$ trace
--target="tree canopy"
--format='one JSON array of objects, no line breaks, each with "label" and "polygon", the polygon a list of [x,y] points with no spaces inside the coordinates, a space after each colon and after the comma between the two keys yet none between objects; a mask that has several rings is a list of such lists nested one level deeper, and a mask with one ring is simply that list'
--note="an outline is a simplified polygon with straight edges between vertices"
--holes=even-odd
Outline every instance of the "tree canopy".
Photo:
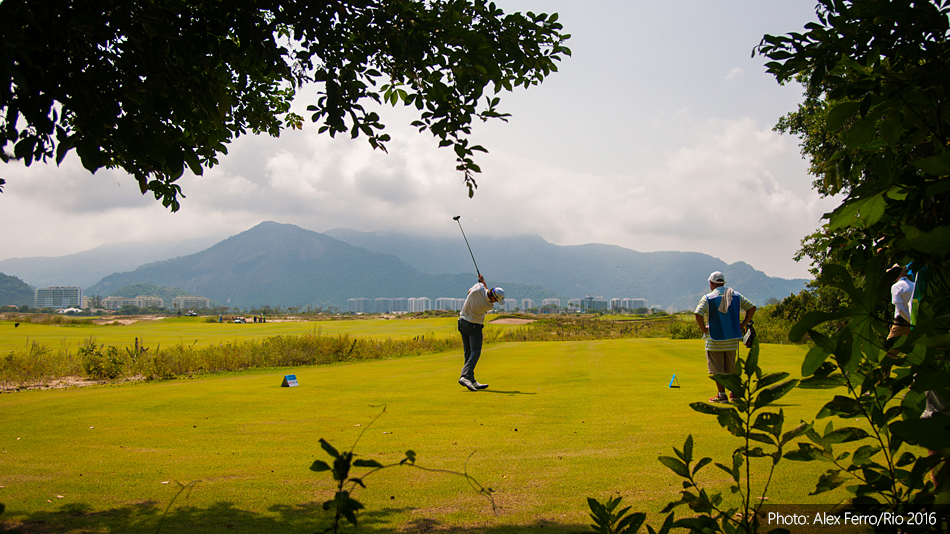
[{"label": "tree canopy", "polygon": [[820,0],[818,13],[820,22],[808,24],[804,33],[765,37],[758,50],[773,60],[767,66],[781,83],[796,78],[805,83],[805,102],[778,126],[801,135],[804,154],[811,159],[811,170],[819,179],[815,184],[823,194],[846,193],[848,198],[830,215],[826,234],[843,238],[831,247],[848,251],[848,243],[872,237],[876,248],[895,252],[890,261],[910,259],[899,255],[910,253],[914,260],[945,263],[950,241],[950,91],[950,25],[948,1]]},{"label": "tree canopy", "polygon": [[[817,418],[836,416],[847,422],[862,415],[873,426],[878,444],[861,446],[848,466],[844,455],[833,460],[837,465],[822,476],[814,493],[832,490],[854,477],[860,484],[847,488],[855,493],[854,503],[885,503],[895,509],[905,503],[950,503],[950,481],[947,476],[950,436],[950,417],[938,410],[925,417],[925,408],[950,397],[950,180],[950,0],[818,0],[818,22],[807,24],[804,32],[778,36],[766,35],[757,50],[769,58],[768,69],[781,83],[795,79],[805,84],[805,102],[780,122],[777,129],[799,133],[820,193],[846,195],[818,232],[805,240],[801,255],[808,255],[820,266],[819,289],[830,289],[846,298],[805,314],[791,329],[790,338],[796,342],[809,335],[814,344],[802,363],[802,387],[823,388],[848,387],[850,397],[837,395],[823,407]],[[897,278],[893,264],[910,265],[918,273],[911,333],[886,340],[893,317],[889,287]],[[802,444],[794,459],[830,458],[831,442],[861,442],[869,435],[852,427],[834,429],[830,422],[823,435],[811,430],[808,437],[820,448]],[[941,453],[920,457],[901,448],[904,443],[922,446]],[[932,470],[944,473],[925,482],[922,475]]]},{"label": "tree canopy", "polygon": [[61,161],[74,148],[86,169],[120,168],[135,177],[143,194],[150,191],[167,207],[176,212],[182,192],[177,182],[187,167],[197,175],[216,164],[231,140],[248,133],[278,135],[285,128],[302,128],[305,118],[290,111],[296,94],[315,86],[308,110],[321,133],[365,136],[373,147],[384,150],[389,137],[378,114],[366,108],[367,101],[415,106],[419,118],[412,125],[437,137],[441,146],[452,147],[471,197],[477,185],[473,174],[481,171],[472,156],[485,148],[468,143],[473,120],[506,119],[499,109],[499,91],[538,84],[557,69],[557,61],[570,54],[557,14],[508,14],[485,0],[355,0],[315,2],[302,0],[51,0],[38,3],[25,0],[5,0],[0,3],[0,152],[3,161]]}]

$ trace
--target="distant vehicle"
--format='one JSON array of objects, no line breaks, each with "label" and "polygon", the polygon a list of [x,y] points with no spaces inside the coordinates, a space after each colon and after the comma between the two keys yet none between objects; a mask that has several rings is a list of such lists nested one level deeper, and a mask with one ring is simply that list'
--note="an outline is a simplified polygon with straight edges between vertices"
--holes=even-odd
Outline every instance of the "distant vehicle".
[{"label": "distant vehicle", "polygon": [[246,324],[247,320],[243,317],[238,317],[234,319],[234,323]]},{"label": "distant vehicle", "polygon": [[190,310],[185,313],[185,316],[194,317],[198,316],[198,314],[194,311],[190,311]]}]

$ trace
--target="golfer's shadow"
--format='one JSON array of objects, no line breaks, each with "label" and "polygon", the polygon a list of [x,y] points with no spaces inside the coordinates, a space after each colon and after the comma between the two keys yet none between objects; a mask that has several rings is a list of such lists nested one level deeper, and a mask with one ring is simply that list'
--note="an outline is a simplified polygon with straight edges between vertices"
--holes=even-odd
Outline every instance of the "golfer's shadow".
[{"label": "golfer's shadow", "polygon": [[523,392],[516,390],[511,391],[495,390],[490,389],[488,390],[482,390],[486,393],[502,394],[509,395],[536,395],[538,392]]}]

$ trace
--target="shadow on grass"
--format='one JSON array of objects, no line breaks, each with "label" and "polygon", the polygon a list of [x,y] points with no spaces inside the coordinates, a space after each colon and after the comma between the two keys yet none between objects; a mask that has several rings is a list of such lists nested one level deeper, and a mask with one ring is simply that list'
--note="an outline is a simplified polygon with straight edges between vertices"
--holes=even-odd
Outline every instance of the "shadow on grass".
[{"label": "shadow on grass", "polygon": [[522,392],[518,390],[507,391],[501,390],[494,390],[491,389],[487,390],[483,390],[478,393],[488,393],[510,395],[536,395],[538,392]]},{"label": "shadow on grass", "polygon": [[[231,534],[307,534],[320,533],[331,525],[332,517],[318,504],[313,503],[293,506],[279,505],[271,507],[267,515],[239,509],[229,502],[219,502],[207,508],[177,506],[164,515],[164,508],[152,501],[104,511],[92,511],[89,506],[81,503],[66,505],[55,511],[44,511],[13,517],[8,513],[0,517],[0,533],[41,534],[117,533],[128,534],[175,534],[179,533],[198,534],[224,533]],[[357,529],[346,523],[340,528],[341,533],[392,534],[418,533],[511,534],[545,533],[576,534],[592,532],[587,525],[567,524],[542,520],[526,525],[468,527],[448,524],[432,519],[421,517],[402,525],[392,526],[387,519],[394,514],[412,513],[413,507],[390,507],[377,510],[363,510],[359,516],[359,525]]]}]

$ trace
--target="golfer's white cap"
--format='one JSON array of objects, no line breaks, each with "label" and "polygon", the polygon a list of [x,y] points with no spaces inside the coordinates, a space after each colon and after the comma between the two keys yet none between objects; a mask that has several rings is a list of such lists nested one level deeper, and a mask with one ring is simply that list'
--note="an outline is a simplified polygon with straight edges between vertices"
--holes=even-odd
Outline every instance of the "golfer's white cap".
[{"label": "golfer's white cap", "polygon": [[491,292],[495,297],[498,303],[504,303],[505,295],[504,290],[500,287],[496,287],[491,290]]},{"label": "golfer's white cap", "polygon": [[726,281],[723,273],[719,271],[716,271],[711,273],[708,280],[714,283],[720,283],[724,284]]}]

